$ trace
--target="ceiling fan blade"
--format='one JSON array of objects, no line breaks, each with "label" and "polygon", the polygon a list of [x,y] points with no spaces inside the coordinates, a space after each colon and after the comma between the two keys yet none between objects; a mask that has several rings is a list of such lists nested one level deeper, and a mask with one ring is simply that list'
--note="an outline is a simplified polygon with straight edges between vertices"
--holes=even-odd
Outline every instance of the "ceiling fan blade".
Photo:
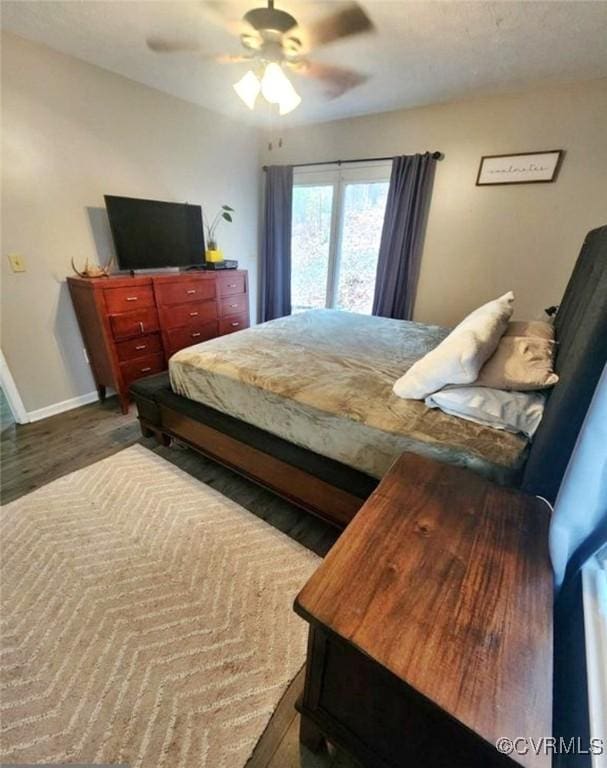
[{"label": "ceiling fan blade", "polygon": [[253,61],[256,57],[249,55],[221,55],[210,57],[209,58],[218,63],[225,64],[234,64],[245,63]]},{"label": "ceiling fan blade", "polygon": [[148,38],[146,42],[149,48],[153,51],[159,53],[195,53],[200,60],[219,63],[241,63],[248,62],[254,59],[254,55],[205,54],[201,52],[201,47],[196,41],[176,40],[166,40],[162,38]]},{"label": "ceiling fan blade", "polygon": [[151,36],[146,39],[147,47],[154,52],[159,53],[199,52],[200,48],[199,42],[193,39],[170,39],[157,36]]},{"label": "ceiling fan blade", "polygon": [[369,79],[367,75],[353,70],[317,62],[303,61],[289,65],[296,73],[301,75],[319,80],[325,85],[327,96],[330,98],[336,98],[350,90],[365,82]]},{"label": "ceiling fan blade", "polygon": [[301,40],[306,50],[326,45],[337,40],[374,30],[374,25],[365,11],[358,3],[353,2],[348,4],[339,11],[331,15],[305,26],[302,30],[297,29],[287,35]]},{"label": "ceiling fan blade", "polygon": [[247,35],[259,37],[257,31],[244,19],[235,17],[233,7],[231,4],[222,0],[203,0],[200,5],[202,9],[203,14],[210,23],[223,27],[226,31],[235,36]]}]

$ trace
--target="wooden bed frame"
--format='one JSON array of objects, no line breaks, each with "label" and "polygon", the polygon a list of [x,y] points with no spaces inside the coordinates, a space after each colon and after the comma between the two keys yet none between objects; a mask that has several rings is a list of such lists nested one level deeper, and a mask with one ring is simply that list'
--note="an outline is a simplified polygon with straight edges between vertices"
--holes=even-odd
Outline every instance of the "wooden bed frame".
[{"label": "wooden bed frame", "polygon": [[203,423],[161,405],[161,416],[164,429],[161,440],[167,435],[181,440],[210,458],[262,485],[291,502],[341,527],[345,527],[364,503],[366,496],[361,498],[284,461],[236,439]]},{"label": "wooden bed frame", "polygon": [[[167,373],[138,381],[132,388],[131,394],[136,403],[143,436],[155,436],[160,443],[167,445],[175,438],[204,455],[270,490],[288,501],[342,529],[348,524],[377,485],[377,480],[338,463],[292,445],[283,440],[205,406],[193,403],[172,393]],[[245,435],[239,434],[245,428]]]},{"label": "wooden bed frame", "polygon": [[[341,528],[347,525],[377,484],[377,480],[334,461],[313,453],[236,419],[177,395],[171,391],[167,372],[135,382],[130,393],[136,404],[143,435],[154,435],[166,445],[173,438],[182,441],[201,453],[267,488],[291,502]],[[607,225],[588,233],[555,318],[555,328],[558,347],[555,364],[560,380],[548,398],[543,419],[530,449],[520,487],[526,491],[554,501],[583,420],[607,357]]]}]

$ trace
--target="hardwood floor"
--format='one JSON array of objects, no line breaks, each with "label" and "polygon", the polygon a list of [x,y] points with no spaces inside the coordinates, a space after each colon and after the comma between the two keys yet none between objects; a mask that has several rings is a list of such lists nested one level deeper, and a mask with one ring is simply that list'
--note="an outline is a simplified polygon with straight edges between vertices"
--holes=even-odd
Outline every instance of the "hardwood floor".
[{"label": "hardwood floor", "polygon": [[[203,482],[209,485],[321,556],[325,555],[338,537],[335,529],[249,481],[179,444],[168,447],[158,446],[153,438],[142,438],[133,407],[128,415],[122,415],[116,398],[110,398],[104,403],[95,403],[27,425],[8,424],[2,431],[0,449],[1,503],[5,504],[60,477],[115,453],[135,443],[140,443]],[[271,746],[262,761],[256,761],[253,768],[356,768],[356,764],[342,753],[334,750],[316,756],[298,744],[299,717],[288,703],[275,713],[267,730]]]}]

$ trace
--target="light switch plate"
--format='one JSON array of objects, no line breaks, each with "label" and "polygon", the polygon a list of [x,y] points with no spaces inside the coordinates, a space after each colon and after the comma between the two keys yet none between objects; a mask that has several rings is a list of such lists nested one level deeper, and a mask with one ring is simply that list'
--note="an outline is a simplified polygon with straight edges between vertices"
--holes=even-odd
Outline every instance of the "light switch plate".
[{"label": "light switch plate", "polygon": [[16,273],[26,271],[26,267],[24,258],[19,254],[14,253],[7,256],[11,265],[12,271]]}]

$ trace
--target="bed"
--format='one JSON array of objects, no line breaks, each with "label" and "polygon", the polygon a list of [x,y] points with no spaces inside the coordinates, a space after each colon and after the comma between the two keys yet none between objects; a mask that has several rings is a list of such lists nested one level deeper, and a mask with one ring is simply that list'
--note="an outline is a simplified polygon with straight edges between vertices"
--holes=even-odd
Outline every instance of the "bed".
[{"label": "bed", "polygon": [[392,393],[392,384],[403,372],[440,342],[450,332],[447,328],[338,311],[317,309],[276,320],[227,337],[183,349],[172,357],[169,364],[170,383],[174,393],[231,415],[290,442],[380,480],[396,457],[407,451],[470,468],[503,484],[514,482],[526,456],[526,441],[521,436],[488,428],[427,408],[422,401],[405,400]]},{"label": "bed", "polygon": [[518,486],[553,499],[607,353],[607,226],[588,234],[556,317],[555,325],[559,347],[555,364],[561,380],[548,399],[544,417],[532,446],[522,436],[485,427],[427,408],[422,402],[402,399],[392,394],[392,384],[406,369],[442,340],[449,329],[329,310],[317,310],[285,318],[182,350],[170,359],[169,373],[143,380],[131,387],[144,433],[177,438],[337,525],[346,525],[396,457],[406,451],[469,468],[502,484]]}]

